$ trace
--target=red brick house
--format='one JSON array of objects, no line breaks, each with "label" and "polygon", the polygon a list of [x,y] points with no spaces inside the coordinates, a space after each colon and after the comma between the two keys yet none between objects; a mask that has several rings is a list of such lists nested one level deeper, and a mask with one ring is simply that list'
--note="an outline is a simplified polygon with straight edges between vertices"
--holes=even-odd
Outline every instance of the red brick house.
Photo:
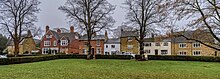
[{"label": "red brick house", "polygon": [[57,31],[50,30],[49,26],[46,26],[46,32],[44,36],[42,37],[40,47],[42,51],[42,54],[55,54],[61,52],[59,53],[72,54],[78,54],[79,52],[79,34],[76,32],[74,32],[74,28],[72,25],[70,28],[70,32],[68,32],[62,33],[60,29],[57,29]]},{"label": "red brick house", "polygon": [[[107,39],[108,39],[107,33],[106,31],[105,35],[98,35],[94,34],[92,37],[91,42],[92,50],[91,48],[91,53],[97,54],[104,55],[104,44]],[[80,50],[79,54],[87,54],[88,52],[87,42],[88,43],[87,35],[85,35],[80,38],[79,50]]]}]

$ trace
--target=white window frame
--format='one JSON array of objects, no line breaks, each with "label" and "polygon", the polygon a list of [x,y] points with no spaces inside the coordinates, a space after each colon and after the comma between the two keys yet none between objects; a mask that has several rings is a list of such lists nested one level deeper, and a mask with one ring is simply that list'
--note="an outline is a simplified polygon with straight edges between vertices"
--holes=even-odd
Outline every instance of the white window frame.
[{"label": "white window frame", "polygon": [[61,40],[61,46],[68,46],[68,40]]},{"label": "white window frame", "polygon": [[46,35],[46,38],[52,38],[52,35]]},{"label": "white window frame", "polygon": [[133,45],[127,45],[128,50],[129,49],[133,49]]},{"label": "white window frame", "polygon": [[202,51],[200,50],[193,50],[192,54],[193,52],[193,56],[201,56]]},{"label": "white window frame", "polygon": [[197,43],[193,43],[193,48],[200,48],[201,47],[201,43],[195,42]]},{"label": "white window frame", "polygon": [[102,48],[98,47],[96,49],[96,54],[101,54],[101,49]]},{"label": "white window frame", "polygon": [[116,45],[111,45],[111,48],[114,48],[112,49],[116,48]]},{"label": "white window frame", "polygon": [[83,55],[84,53],[86,56],[87,52],[87,51],[84,47],[83,51]]},{"label": "white window frame", "polygon": [[178,51],[178,55],[182,56],[186,56],[187,55],[187,51]]},{"label": "white window frame", "polygon": [[164,42],[163,45],[164,46],[169,46],[169,43],[168,42]]},{"label": "white window frame", "polygon": [[57,46],[57,41],[54,41],[53,44],[55,46]]},{"label": "white window frame", "polygon": [[44,46],[51,46],[51,42],[49,41],[44,41]]},{"label": "white window frame", "polygon": [[161,46],[160,42],[156,42],[155,45],[156,46]]},{"label": "white window frame", "polygon": [[150,54],[151,52],[151,50],[145,50],[145,53]]},{"label": "white window frame", "polygon": [[[168,54],[168,50],[161,50],[161,55],[167,55]],[[166,51],[167,52],[162,52],[162,51]]]},{"label": "white window frame", "polygon": [[96,45],[99,46],[100,46],[100,42],[102,42],[98,39],[97,41],[96,39]]},{"label": "white window frame", "polygon": [[151,47],[152,45],[152,43],[150,42],[148,42],[146,43],[145,44],[146,47]]},{"label": "white window frame", "polygon": [[179,43],[179,48],[187,48],[187,44],[185,43]]}]

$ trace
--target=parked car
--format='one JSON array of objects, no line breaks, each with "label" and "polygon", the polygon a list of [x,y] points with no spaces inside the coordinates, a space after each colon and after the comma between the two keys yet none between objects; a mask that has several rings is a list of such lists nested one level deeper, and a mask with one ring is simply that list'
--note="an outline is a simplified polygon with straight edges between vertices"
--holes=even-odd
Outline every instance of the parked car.
[{"label": "parked car", "polygon": [[122,54],[125,55],[131,55],[134,59],[135,57],[135,55],[137,55],[129,52],[125,52],[125,53]]},{"label": "parked car", "polygon": [[7,55],[0,55],[0,58],[7,58]]}]

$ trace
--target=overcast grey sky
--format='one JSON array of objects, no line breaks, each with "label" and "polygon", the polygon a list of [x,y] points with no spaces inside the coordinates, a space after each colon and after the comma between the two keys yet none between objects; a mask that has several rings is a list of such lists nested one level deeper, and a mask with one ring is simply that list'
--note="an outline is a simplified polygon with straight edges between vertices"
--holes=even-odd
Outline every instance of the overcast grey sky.
[{"label": "overcast grey sky", "polygon": [[[39,27],[42,27],[43,30],[47,24],[48,25],[53,28],[58,27],[62,27],[69,28],[68,20],[66,18],[65,14],[59,10],[58,9],[59,6],[64,5],[67,0],[39,0],[41,1],[40,8],[41,10],[39,14],[38,15],[38,22],[35,24]],[[116,21],[115,26],[120,26],[123,22],[125,18],[125,14],[126,14],[124,10],[121,7],[122,3],[126,0],[108,0],[111,4],[116,5],[117,5],[116,10],[115,10],[113,15],[112,15]]]}]

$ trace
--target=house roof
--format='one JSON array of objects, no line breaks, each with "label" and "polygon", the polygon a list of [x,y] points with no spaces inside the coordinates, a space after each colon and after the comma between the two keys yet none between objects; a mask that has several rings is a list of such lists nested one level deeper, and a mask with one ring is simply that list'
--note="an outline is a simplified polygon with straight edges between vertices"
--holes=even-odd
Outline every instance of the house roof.
[{"label": "house roof", "polygon": [[[105,39],[105,35],[93,35],[91,39],[92,40],[99,40],[103,39],[104,40]],[[82,35],[84,36],[80,37],[80,40],[88,40],[87,35]]]},{"label": "house roof", "polygon": [[60,34],[55,31],[51,30],[50,31],[54,36],[56,39],[60,39],[64,38],[64,39],[72,41],[73,40],[78,38],[75,37],[79,37],[79,34],[77,32],[69,33],[71,32],[67,33],[60,33]]},{"label": "house roof", "polygon": [[203,42],[214,42],[214,39],[207,30],[197,30],[193,31],[189,31],[179,32],[175,32],[173,35],[175,36],[171,39],[173,43],[174,42],[178,43],[187,42],[196,42],[193,40],[188,40],[182,36],[180,36],[181,34],[189,38],[191,38],[199,40]]},{"label": "house roof", "polygon": [[[25,34],[21,35],[20,43],[18,44],[22,45],[26,37],[27,38],[32,38],[32,35],[29,29],[27,33],[28,34]],[[14,40],[11,38],[10,38],[7,43],[7,46],[13,46],[14,44]]]},{"label": "house roof", "polygon": [[107,44],[120,44],[120,39],[118,38],[111,38],[113,39],[109,39],[104,43]]},{"label": "house roof", "polygon": [[122,31],[121,33],[121,37],[134,37],[138,36],[138,32],[134,31]]}]

